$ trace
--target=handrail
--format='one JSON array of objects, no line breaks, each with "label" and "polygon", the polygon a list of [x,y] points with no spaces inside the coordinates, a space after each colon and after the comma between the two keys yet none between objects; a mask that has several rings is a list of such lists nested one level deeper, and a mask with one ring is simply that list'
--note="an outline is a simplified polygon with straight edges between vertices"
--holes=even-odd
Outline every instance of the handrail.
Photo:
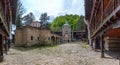
[{"label": "handrail", "polygon": [[[106,20],[111,14],[112,12],[113,14],[114,10],[116,10],[120,5],[120,0],[110,0],[107,6],[105,7],[104,12],[104,20]],[[96,30],[92,31],[92,36],[90,37],[93,37],[97,32],[97,30],[98,32],[100,28],[104,25],[106,21],[102,22],[101,23],[101,18],[99,18],[98,21],[99,22],[95,25],[98,25]],[[96,18],[98,16],[97,14]]]},{"label": "handrail", "polygon": [[90,23],[91,23],[93,16],[94,11],[93,13],[94,9],[94,8],[96,0],[95,1],[93,0],[94,2],[92,8],[92,13],[90,19]]}]

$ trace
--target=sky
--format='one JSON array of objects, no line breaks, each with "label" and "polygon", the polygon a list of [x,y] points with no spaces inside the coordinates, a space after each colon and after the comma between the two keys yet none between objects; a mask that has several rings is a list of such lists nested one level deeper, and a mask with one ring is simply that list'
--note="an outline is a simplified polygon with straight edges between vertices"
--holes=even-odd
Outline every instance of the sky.
[{"label": "sky", "polygon": [[51,21],[57,16],[68,14],[73,14],[84,15],[84,0],[21,0],[26,11],[26,14],[30,13],[28,12],[33,12],[34,16],[35,14],[36,20],[39,20],[39,18],[41,14],[42,13],[47,12],[50,17],[50,21]]}]

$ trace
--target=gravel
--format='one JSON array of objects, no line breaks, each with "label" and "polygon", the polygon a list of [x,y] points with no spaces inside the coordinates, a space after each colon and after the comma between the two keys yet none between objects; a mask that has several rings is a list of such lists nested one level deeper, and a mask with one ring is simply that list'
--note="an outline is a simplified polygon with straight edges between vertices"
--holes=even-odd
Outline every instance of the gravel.
[{"label": "gravel", "polygon": [[86,45],[81,42],[76,42],[72,43],[69,43],[63,44],[56,46],[41,48],[40,47],[34,48],[29,48],[17,47],[11,48],[9,52],[8,51],[8,55],[4,55],[5,57],[4,61],[1,63],[0,64],[1,65],[119,65],[119,60],[116,59],[111,57],[110,55],[105,54],[106,58],[100,58],[100,52],[95,52],[92,50],[90,49],[92,48],[87,45]]}]

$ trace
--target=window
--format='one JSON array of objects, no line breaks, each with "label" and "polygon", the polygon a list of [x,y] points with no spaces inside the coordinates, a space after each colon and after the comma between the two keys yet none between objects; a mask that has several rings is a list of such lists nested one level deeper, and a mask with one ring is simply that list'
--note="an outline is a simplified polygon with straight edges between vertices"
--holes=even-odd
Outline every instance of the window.
[{"label": "window", "polygon": [[38,39],[39,41],[39,37],[37,37]]},{"label": "window", "polygon": [[31,40],[33,40],[33,36],[31,36]]},{"label": "window", "polygon": [[48,40],[50,40],[50,37],[48,37]]}]

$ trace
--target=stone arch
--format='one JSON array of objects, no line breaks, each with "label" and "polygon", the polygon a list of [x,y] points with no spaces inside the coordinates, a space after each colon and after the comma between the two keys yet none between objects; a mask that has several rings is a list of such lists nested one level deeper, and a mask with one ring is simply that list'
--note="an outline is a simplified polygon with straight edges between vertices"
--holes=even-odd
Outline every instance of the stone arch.
[{"label": "stone arch", "polygon": [[54,44],[56,41],[55,36],[51,36],[51,40]]}]

